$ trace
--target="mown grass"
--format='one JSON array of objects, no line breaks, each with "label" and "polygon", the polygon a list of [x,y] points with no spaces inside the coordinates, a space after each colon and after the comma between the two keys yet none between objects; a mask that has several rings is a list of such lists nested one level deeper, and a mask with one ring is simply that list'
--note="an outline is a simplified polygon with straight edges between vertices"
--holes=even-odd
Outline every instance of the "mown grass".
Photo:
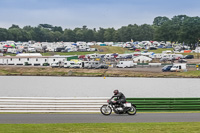
[{"label": "mown grass", "polygon": [[148,50],[148,52],[161,53],[164,51],[169,50],[173,51],[173,48],[161,49],[163,48],[159,48],[156,50]]},{"label": "mown grass", "polygon": [[128,50],[128,48],[119,47],[111,46],[105,46],[93,45],[95,46],[90,46],[97,49],[98,49],[98,53],[104,54],[113,53],[123,54],[129,52],[135,52],[133,51]]},{"label": "mown grass", "polygon": [[[65,55],[86,55],[86,54],[92,54],[96,52],[46,52],[46,53],[41,53],[43,56],[64,55],[65,56]],[[97,52],[96,53],[97,53]]]},{"label": "mown grass", "polygon": [[[83,55],[96,53],[103,54],[116,53],[121,54],[128,53],[132,53],[135,51],[129,50],[128,49],[128,48],[119,47],[111,46],[103,46],[95,45],[90,47],[95,48],[99,49],[97,50],[99,51],[89,52],[52,52],[40,53],[44,56],[62,55]],[[150,52],[158,53],[162,53],[164,51],[169,50],[173,51],[173,48],[169,48],[165,49],[160,48],[156,50],[147,50]],[[194,55],[195,58],[200,58],[200,54],[194,53],[182,53],[180,54],[187,55]],[[13,56],[17,55],[15,54],[7,53],[5,54],[4,55],[4,56],[8,55]],[[141,49],[141,51],[144,51],[144,49]]]},{"label": "mown grass", "polygon": [[139,133],[198,133],[200,130],[200,122],[172,122],[168,123],[81,123],[71,124],[73,123],[65,124],[0,124],[0,133],[51,133],[60,133],[64,132],[68,133],[99,133],[103,132],[110,133],[134,133],[132,132]]},{"label": "mown grass", "polygon": [[194,70],[196,71],[191,71],[185,72],[177,73],[178,76],[189,77],[200,77],[200,71],[198,71]]},{"label": "mown grass", "polygon": [[[48,56],[59,55],[83,55],[97,53],[101,54],[116,53],[123,54],[127,52],[134,52],[132,51],[131,51],[126,48],[119,47],[107,46],[98,46],[96,45],[91,47],[99,49],[97,50],[99,51],[89,52],[54,52],[40,53],[44,56]],[[99,52],[102,51],[104,52]]]}]

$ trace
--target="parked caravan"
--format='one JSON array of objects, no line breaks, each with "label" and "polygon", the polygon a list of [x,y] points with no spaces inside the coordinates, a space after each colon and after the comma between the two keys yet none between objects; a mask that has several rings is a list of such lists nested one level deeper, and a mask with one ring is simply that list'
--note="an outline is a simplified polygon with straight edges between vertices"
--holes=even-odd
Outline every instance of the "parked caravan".
[{"label": "parked caravan", "polygon": [[162,54],[154,54],[150,56],[151,58],[156,59],[161,59],[162,58]]},{"label": "parked caravan", "polygon": [[85,55],[86,58],[91,59],[98,58],[96,57],[100,54],[93,53],[95,54],[89,54]]},{"label": "parked caravan", "polygon": [[36,51],[36,49],[32,47],[28,47],[27,52],[35,53]]},{"label": "parked caravan", "polygon": [[145,63],[146,62],[151,62],[153,60],[151,58],[144,56],[140,56],[136,57],[132,60],[135,62]]},{"label": "parked caravan", "polygon": [[8,48],[7,50],[7,54],[8,53],[16,54],[17,52],[18,51],[14,48]]},{"label": "parked caravan", "polygon": [[64,67],[64,63],[59,61],[59,62],[52,63],[51,65],[52,69],[54,67]]},{"label": "parked caravan", "polygon": [[169,70],[173,72],[176,71],[187,71],[186,66],[186,64],[173,64],[173,67]]},{"label": "parked caravan", "polygon": [[133,66],[137,65],[137,63],[133,63],[133,61],[120,61],[119,64],[116,65],[117,68],[126,68],[135,67]]},{"label": "parked caravan", "polygon": [[70,68],[70,66],[75,64],[75,62],[73,61],[65,61],[64,64],[64,68]]},{"label": "parked caravan", "polygon": [[85,69],[86,68],[93,69],[91,68],[95,68],[101,63],[99,61],[89,61],[87,65],[87,68],[85,65]]},{"label": "parked caravan", "polygon": [[4,59],[2,58],[0,58],[0,65],[4,65]]},{"label": "parked caravan", "polygon": [[82,61],[82,68],[88,68],[89,62],[91,61]]},{"label": "parked caravan", "polygon": [[82,68],[82,62],[73,62],[75,63],[70,63],[70,68]]}]

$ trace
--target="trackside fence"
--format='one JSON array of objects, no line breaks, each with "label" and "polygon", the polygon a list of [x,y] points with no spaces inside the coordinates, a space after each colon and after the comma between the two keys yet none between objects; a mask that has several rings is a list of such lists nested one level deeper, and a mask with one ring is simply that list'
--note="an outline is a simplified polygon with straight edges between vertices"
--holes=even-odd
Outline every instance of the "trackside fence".
[{"label": "trackside fence", "polygon": [[190,110],[194,111],[195,110],[200,110],[200,98],[127,98],[127,101],[135,104],[138,110],[148,111],[152,111],[169,110]]},{"label": "trackside fence", "polygon": [[0,97],[0,112],[98,112],[100,111],[100,107],[104,104],[106,104],[108,98],[100,97]]},{"label": "trackside fence", "polygon": [[[104,104],[106,104],[108,97],[0,97],[0,112],[100,112],[100,107]],[[127,98],[127,101],[135,104],[137,108],[137,110],[142,111],[148,111],[175,110],[190,110],[194,111],[196,110],[200,110],[200,98]]]}]

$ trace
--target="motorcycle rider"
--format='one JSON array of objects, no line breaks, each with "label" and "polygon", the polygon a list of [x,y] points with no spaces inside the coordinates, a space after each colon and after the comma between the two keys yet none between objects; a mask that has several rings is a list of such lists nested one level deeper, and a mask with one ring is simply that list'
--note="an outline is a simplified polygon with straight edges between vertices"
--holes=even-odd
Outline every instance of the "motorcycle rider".
[{"label": "motorcycle rider", "polygon": [[114,95],[114,97],[113,95],[111,99],[115,97],[117,98],[117,99],[116,103],[119,104],[123,109],[124,107],[123,103],[126,103],[126,98],[123,93],[118,91],[119,90],[115,90],[113,91]]}]

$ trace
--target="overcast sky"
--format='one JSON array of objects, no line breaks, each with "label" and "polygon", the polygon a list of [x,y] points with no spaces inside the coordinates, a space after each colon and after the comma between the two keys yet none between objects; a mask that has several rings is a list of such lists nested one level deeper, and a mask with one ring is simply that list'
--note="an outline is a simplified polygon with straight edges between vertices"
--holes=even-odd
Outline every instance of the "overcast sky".
[{"label": "overcast sky", "polygon": [[36,26],[40,24],[50,24],[56,26],[61,26],[64,28],[70,28],[81,27],[86,24],[90,28],[97,28],[101,27],[106,28],[110,27],[119,28],[122,26],[126,26],[129,24],[136,24],[140,25],[145,23],[149,24],[153,24],[153,19],[158,16],[165,16],[171,18],[176,15],[200,16],[200,0],[0,0],[0,27],[7,28],[11,26],[12,24],[16,24],[22,27],[27,25]]}]

